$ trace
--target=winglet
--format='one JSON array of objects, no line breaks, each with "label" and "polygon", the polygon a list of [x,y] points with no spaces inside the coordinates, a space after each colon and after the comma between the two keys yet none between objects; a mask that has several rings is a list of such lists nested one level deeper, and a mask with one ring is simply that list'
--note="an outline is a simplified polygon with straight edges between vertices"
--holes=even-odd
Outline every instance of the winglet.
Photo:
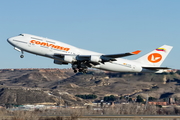
[{"label": "winglet", "polygon": [[142,51],[140,50],[138,50],[130,53],[134,54],[138,54]]}]

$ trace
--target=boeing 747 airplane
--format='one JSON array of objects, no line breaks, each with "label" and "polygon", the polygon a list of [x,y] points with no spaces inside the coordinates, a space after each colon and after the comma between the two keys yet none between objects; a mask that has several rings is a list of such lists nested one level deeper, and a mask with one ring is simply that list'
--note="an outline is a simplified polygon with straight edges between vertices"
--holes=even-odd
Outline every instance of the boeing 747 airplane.
[{"label": "boeing 747 airplane", "polygon": [[13,37],[9,38],[7,41],[13,46],[15,50],[21,52],[21,56],[19,57],[24,58],[23,51],[38,55],[51,58],[54,59],[54,63],[57,64],[62,65],[72,64],[72,68],[76,74],[76,72],[81,72],[86,73],[88,68],[95,68],[103,70],[118,72],[151,72],[160,73],[169,68],[165,67],[160,67],[160,66],[163,62],[173,47],[172,46],[164,45],[141,57],[135,60],[131,60],[123,59],[122,57],[130,56],[131,55],[135,55],[141,52],[140,50],[139,50],[132,52],[117,54],[108,54],[108,55],[82,49],[78,48],[62,42],[58,41],[33,35],[27,34],[20,34],[20,35]]}]

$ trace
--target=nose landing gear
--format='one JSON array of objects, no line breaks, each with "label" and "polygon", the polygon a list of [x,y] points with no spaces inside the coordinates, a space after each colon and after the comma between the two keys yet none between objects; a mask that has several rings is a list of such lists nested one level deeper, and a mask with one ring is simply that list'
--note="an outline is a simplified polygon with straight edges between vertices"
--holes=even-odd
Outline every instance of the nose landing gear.
[{"label": "nose landing gear", "polygon": [[20,55],[20,58],[24,58],[24,55]]},{"label": "nose landing gear", "polygon": [[20,58],[24,58],[23,51],[20,49],[16,47],[14,47],[14,49],[20,52],[21,52]]},{"label": "nose landing gear", "polygon": [[21,53],[20,58],[24,58],[23,51],[21,51],[22,55]]}]

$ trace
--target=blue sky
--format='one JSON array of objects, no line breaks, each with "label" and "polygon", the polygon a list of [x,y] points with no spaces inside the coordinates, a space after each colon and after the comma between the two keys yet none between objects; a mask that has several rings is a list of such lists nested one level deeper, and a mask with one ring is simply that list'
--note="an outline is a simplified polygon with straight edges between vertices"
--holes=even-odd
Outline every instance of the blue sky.
[{"label": "blue sky", "polygon": [[25,58],[21,59],[19,51],[15,51],[11,45],[7,43],[7,38],[17,35],[21,33],[26,33],[49,38],[64,42],[81,48],[90,50],[106,54],[130,52],[137,50],[141,50],[143,51],[138,55],[125,58],[128,59],[136,59],[150,51],[165,44],[170,45],[174,47],[168,57],[164,62],[162,66],[167,66],[176,69],[180,69],[179,61],[180,61],[179,49],[180,43],[180,1],[178,0],[105,0],[13,0],[1,0],[0,9],[0,42],[1,40],[0,49],[1,58],[0,69],[9,68],[66,68],[71,66],[61,66],[53,64],[53,60],[51,59],[38,56],[27,53],[25,53]]}]

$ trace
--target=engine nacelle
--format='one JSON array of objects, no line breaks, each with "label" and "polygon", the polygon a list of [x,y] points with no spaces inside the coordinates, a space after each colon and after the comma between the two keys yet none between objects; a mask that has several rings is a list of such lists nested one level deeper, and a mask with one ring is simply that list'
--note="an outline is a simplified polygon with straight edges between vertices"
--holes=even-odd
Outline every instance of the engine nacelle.
[{"label": "engine nacelle", "polygon": [[69,64],[58,60],[54,60],[54,64],[57,64],[62,65],[62,64],[66,65]]},{"label": "engine nacelle", "polygon": [[70,63],[74,62],[75,60],[73,56],[66,56],[66,54],[63,58],[63,61]]},{"label": "engine nacelle", "polygon": [[90,59],[91,62],[96,62],[97,63],[101,61],[102,61],[100,57],[101,56],[91,56]]}]

